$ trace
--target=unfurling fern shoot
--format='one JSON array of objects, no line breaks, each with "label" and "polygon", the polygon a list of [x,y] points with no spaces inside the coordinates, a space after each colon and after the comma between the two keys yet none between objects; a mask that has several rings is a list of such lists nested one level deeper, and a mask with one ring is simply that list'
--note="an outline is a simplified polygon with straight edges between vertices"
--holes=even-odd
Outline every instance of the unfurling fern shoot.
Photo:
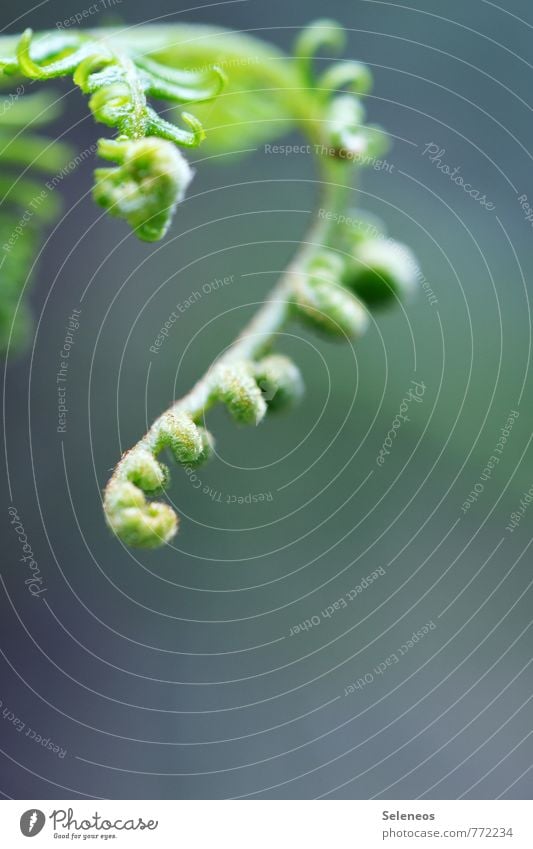
[{"label": "unfurling fern shoot", "polygon": [[[372,227],[372,237],[356,229],[342,229],[334,221],[355,220],[360,213],[347,209],[357,164],[371,161],[386,149],[387,137],[381,129],[366,123],[363,99],[373,83],[368,67],[353,61],[334,62],[321,75],[315,72],[314,57],[321,48],[341,51],[345,32],[337,23],[321,19],[302,31],[291,57],[249,36],[204,26],[150,26],[123,30],[46,33],[35,38],[29,29],[19,39],[0,38],[0,81],[47,80],[68,75],[87,96],[94,119],[115,131],[114,138],[104,137],[98,142],[98,154],[108,165],[95,169],[94,199],[111,214],[125,220],[140,239],[151,241],[163,238],[194,174],[181,151],[201,144],[207,131],[209,143],[221,153],[251,144],[267,141],[297,127],[315,150],[322,188],[319,208],[329,214],[315,216],[313,226],[268,299],[230,347],[189,392],[159,416],[139,442],[120,459],[104,491],[103,504],[107,524],[125,544],[152,549],[170,541],[178,529],[178,518],[170,505],[158,499],[170,482],[169,470],[157,457],[165,449],[179,465],[193,466],[207,461],[212,452],[214,437],[199,424],[212,406],[222,403],[238,424],[259,425],[265,416],[294,404],[303,394],[303,381],[295,363],[273,350],[275,336],[290,321],[300,322],[333,339],[357,339],[368,326],[368,309],[408,295],[414,288],[420,271],[410,249],[386,236],[383,227]],[[21,285],[14,263],[6,263],[11,283],[5,286],[0,315],[0,341],[5,344]],[[18,124],[0,118],[8,142],[0,140],[0,168],[9,165],[9,134],[16,128],[38,122],[40,103],[26,99]],[[40,164],[34,150],[41,142],[25,132],[26,153],[21,164]],[[175,122],[162,119],[149,99],[173,103]],[[12,224],[0,217],[0,230],[4,240]],[[23,187],[12,198],[24,205]]]}]

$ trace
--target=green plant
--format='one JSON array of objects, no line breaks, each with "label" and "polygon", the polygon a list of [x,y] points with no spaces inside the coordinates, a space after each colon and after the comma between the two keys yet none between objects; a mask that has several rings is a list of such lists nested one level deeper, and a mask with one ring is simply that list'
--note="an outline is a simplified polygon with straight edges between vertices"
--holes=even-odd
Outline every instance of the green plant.
[{"label": "green plant", "polygon": [[[169,470],[157,457],[166,448],[178,463],[192,465],[208,460],[214,439],[198,422],[214,404],[223,403],[238,423],[258,424],[265,415],[292,404],[302,393],[302,381],[295,363],[272,351],[274,337],[289,320],[302,321],[331,338],[358,338],[368,324],[368,306],[392,301],[413,289],[419,271],[410,250],[385,236],[381,224],[366,227],[364,213],[348,209],[356,166],[374,160],[387,149],[387,137],[382,130],[366,123],[363,99],[372,84],[369,68],[357,62],[339,61],[317,74],[314,60],[319,49],[342,50],[345,34],[337,23],[321,20],[301,32],[291,58],[249,36],[201,26],[152,26],[122,31],[112,29],[91,33],[47,33],[34,42],[30,30],[10,45],[10,53],[0,63],[3,74],[42,80],[69,74],[90,99],[88,104],[96,120],[117,129],[118,137],[99,141],[98,154],[115,165],[95,172],[94,199],[110,212],[125,219],[141,239],[161,239],[192,176],[178,148],[198,145],[208,130],[207,144],[219,152],[270,141],[295,128],[304,134],[315,152],[321,178],[322,194],[312,228],[266,302],[230,347],[189,392],[156,420],[142,439],[121,458],[104,492],[104,509],[108,525],[126,544],[152,548],[169,541],[177,531],[178,519],[169,504],[154,500],[168,486]],[[149,96],[188,107],[176,117],[185,127],[163,120],[146,101]]]},{"label": "green plant", "polygon": [[59,112],[55,97],[47,92],[27,93],[20,82],[15,92],[0,97],[0,191],[2,200],[0,206],[0,243],[2,250],[0,261],[0,353],[5,353],[9,343],[13,349],[22,347],[28,339],[31,326],[30,314],[24,302],[19,303],[45,230],[58,216],[60,209],[59,199],[41,181],[58,173],[73,156],[70,146],[45,137],[34,130],[53,121]]}]

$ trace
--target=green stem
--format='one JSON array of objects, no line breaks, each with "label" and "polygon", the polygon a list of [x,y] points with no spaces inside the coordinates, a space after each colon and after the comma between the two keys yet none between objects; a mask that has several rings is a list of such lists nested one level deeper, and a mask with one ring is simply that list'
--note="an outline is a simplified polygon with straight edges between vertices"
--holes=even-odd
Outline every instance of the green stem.
[{"label": "green stem", "polygon": [[[291,305],[295,280],[311,257],[327,245],[331,235],[333,216],[321,218],[316,216],[317,209],[322,208],[335,212],[344,209],[346,192],[350,191],[350,186],[332,179],[339,173],[337,168],[322,165],[322,188],[319,205],[314,213],[315,218],[302,245],[263,305],[226,351],[216,362],[217,367],[245,361],[254,361],[261,355],[273,337],[285,326],[291,315]],[[148,431],[132,450],[144,447],[153,453],[157,451],[157,442],[161,424],[168,414],[186,413],[195,421],[199,421],[217,401],[215,386],[215,375],[212,366],[185,396],[177,400],[159,417],[155,420]],[[124,461],[130,452],[127,451],[117,465],[107,486],[125,478]]]}]

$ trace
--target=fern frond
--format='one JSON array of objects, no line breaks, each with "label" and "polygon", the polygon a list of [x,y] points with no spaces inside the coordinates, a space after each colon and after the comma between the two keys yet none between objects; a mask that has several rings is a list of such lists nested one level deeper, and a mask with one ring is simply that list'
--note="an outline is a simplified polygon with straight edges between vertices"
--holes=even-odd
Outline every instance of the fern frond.
[{"label": "fern frond", "polygon": [[216,66],[199,72],[167,68],[132,49],[116,48],[108,40],[80,33],[53,33],[34,39],[32,29],[27,29],[19,40],[13,57],[0,59],[0,70],[5,75],[17,74],[38,82],[71,75],[74,82],[89,98],[89,107],[96,121],[115,129],[118,134],[112,145],[108,139],[101,140],[98,150],[106,159],[115,161],[117,168],[96,172],[95,200],[116,216],[125,218],[141,239],[155,240],[163,237],[192,174],[185,160],[176,147],[194,148],[203,140],[204,134],[200,121],[188,112],[181,113],[182,127],[163,119],[147,101],[151,97],[182,105],[211,99],[219,93],[224,82],[224,75]]},{"label": "fern frond", "polygon": [[[10,48],[0,63],[0,78],[22,77],[37,81],[69,76],[89,98],[89,107],[96,121],[114,129],[117,137],[100,139],[97,152],[112,166],[95,170],[94,197],[106,210],[126,220],[140,238],[151,241],[162,238],[193,175],[179,148],[196,147],[204,138],[203,120],[208,120],[214,146],[233,151],[297,128],[304,134],[315,151],[323,187],[320,210],[307,237],[271,295],[247,327],[191,391],[158,417],[141,440],[120,459],[104,492],[104,511],[108,525],[125,544],[153,548],[173,539],[179,520],[169,505],[155,500],[169,484],[169,470],[158,458],[167,449],[178,464],[199,465],[211,456],[214,437],[198,424],[213,405],[222,403],[239,424],[258,425],[266,416],[300,399],[304,387],[297,366],[274,350],[274,342],[287,322],[299,319],[330,338],[357,339],[368,327],[368,308],[406,296],[414,287],[420,272],[411,251],[386,236],[380,226],[343,226],[351,217],[349,202],[353,173],[386,149],[387,136],[380,128],[367,124],[363,99],[373,83],[369,68],[356,61],[339,61],[318,72],[316,55],[323,47],[339,52],[344,45],[344,30],[337,23],[323,19],[308,27],[297,40],[291,57],[251,37],[212,28],[152,26],[124,31],[47,33],[35,39],[28,29],[18,41],[0,39]],[[14,127],[5,123],[5,162],[50,166],[48,147],[30,137],[19,147],[10,134]],[[162,99],[180,109],[176,123],[163,119],[149,102],[149,98]],[[24,179],[16,183],[23,204],[35,189]],[[224,78],[222,66],[230,79],[226,92],[219,97]],[[29,241],[23,240],[18,248],[29,253]],[[201,103],[215,99],[206,112]],[[7,196],[16,192],[2,182]]]},{"label": "fern frond", "polygon": [[[331,21],[319,21],[307,29],[296,42],[294,60],[286,59],[283,77],[278,57],[266,72],[284,80],[279,100],[292,106],[288,113],[314,143],[324,183],[325,196],[313,228],[268,301],[223,356],[184,398],[179,399],[151,426],[144,438],[120,460],[104,492],[104,510],[109,526],[124,543],[151,549],[170,541],[178,529],[178,518],[168,504],[148,500],[169,485],[168,468],[157,459],[161,450],[172,441],[174,458],[184,464],[184,451],[175,446],[195,445],[189,455],[196,464],[207,459],[210,451],[200,452],[200,441],[209,446],[213,438],[196,424],[214,404],[223,403],[237,423],[257,426],[269,412],[289,405],[300,398],[304,387],[296,364],[271,350],[281,328],[290,320],[300,320],[332,339],[356,339],[368,328],[368,306],[407,295],[416,281],[417,265],[407,248],[385,237],[376,226],[371,230],[345,228],[338,223],[349,219],[348,203],[350,175],[358,161],[383,149],[384,133],[365,124],[365,112],[361,98],[371,85],[370,71],[358,62],[339,62],[318,76],[313,69],[313,56],[323,45],[340,50],[345,36],[341,27]],[[232,50],[237,38],[231,35]],[[161,440],[161,427],[167,436]],[[242,104],[252,95],[248,92]]]},{"label": "fern frond", "polygon": [[89,107],[96,121],[116,129],[116,139],[100,139],[98,153],[115,167],[96,169],[93,196],[112,215],[125,219],[140,238],[151,241],[159,239],[166,233],[175,210],[192,177],[192,172],[178,147],[193,148],[203,140],[204,132],[199,119],[185,112],[181,116],[182,126],[163,120],[147,100],[151,97],[182,105],[211,99],[218,94],[224,82],[224,75],[215,67],[187,71],[166,67],[133,49],[118,49],[102,38],[75,32],[47,33],[36,38],[28,28],[17,42],[10,39],[11,55],[0,57],[0,85],[18,82],[17,90],[0,101],[0,243],[3,248],[0,260],[0,353],[5,350],[10,337],[13,348],[22,346],[31,323],[26,305],[17,303],[42,236],[44,226],[55,219],[60,208],[56,195],[26,176],[28,171],[48,175],[59,173],[73,156],[70,146],[33,134],[32,128],[44,125],[56,117],[59,110],[47,93],[25,94],[24,79],[33,83],[69,76],[89,98]]}]

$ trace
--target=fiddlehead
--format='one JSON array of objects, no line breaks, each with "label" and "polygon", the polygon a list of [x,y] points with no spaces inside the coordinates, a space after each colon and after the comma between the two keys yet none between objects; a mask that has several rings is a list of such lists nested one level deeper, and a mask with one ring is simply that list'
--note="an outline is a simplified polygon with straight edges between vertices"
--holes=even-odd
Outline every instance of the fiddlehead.
[{"label": "fiddlehead", "polygon": [[[330,22],[317,22],[297,40],[294,59],[277,59],[264,70],[269,83],[275,78],[277,84],[275,100],[279,102],[286,130],[294,120],[314,144],[325,188],[325,215],[318,217],[304,244],[263,307],[223,356],[184,398],[177,400],[167,412],[157,419],[140,442],[121,458],[104,492],[104,510],[108,524],[124,543],[152,549],[172,539],[178,527],[178,518],[167,503],[148,500],[168,486],[168,468],[158,461],[159,451],[168,446],[179,464],[199,464],[208,459],[213,441],[211,435],[197,424],[214,404],[222,403],[239,424],[258,425],[267,413],[283,408],[301,397],[303,386],[297,365],[271,350],[274,338],[287,321],[300,320],[332,338],[357,338],[368,325],[367,305],[374,301],[406,294],[416,280],[417,266],[405,250],[376,230],[370,239],[359,231],[337,226],[337,220],[350,220],[346,206],[347,190],[354,165],[384,149],[385,136],[380,129],[365,124],[361,95],[370,88],[370,71],[357,62],[339,62],[317,77],[313,71],[313,55],[322,45],[341,46],[342,30]],[[252,92],[235,92],[232,109],[227,109],[227,121],[235,121],[240,109],[246,110]],[[238,38],[231,36],[231,52],[235,52]],[[222,133],[222,148],[228,138]],[[338,87],[350,89],[339,94]],[[244,40],[245,52],[250,41]]]},{"label": "fiddlehead", "polygon": [[100,156],[115,163],[115,168],[98,169],[95,174],[94,198],[112,214],[126,219],[141,239],[158,240],[166,233],[175,209],[193,175],[178,147],[194,148],[202,141],[204,134],[200,121],[185,111],[181,116],[184,128],[162,119],[148,102],[148,96],[181,105],[211,99],[218,94],[224,82],[223,74],[215,67],[195,72],[166,67],[132,50],[115,48],[105,39],[79,33],[54,33],[34,40],[32,31],[27,29],[19,40],[13,57],[0,59],[0,69],[5,77],[17,74],[40,82],[68,75],[89,98],[89,107],[95,120],[117,130],[116,140],[102,139],[99,144]]}]

